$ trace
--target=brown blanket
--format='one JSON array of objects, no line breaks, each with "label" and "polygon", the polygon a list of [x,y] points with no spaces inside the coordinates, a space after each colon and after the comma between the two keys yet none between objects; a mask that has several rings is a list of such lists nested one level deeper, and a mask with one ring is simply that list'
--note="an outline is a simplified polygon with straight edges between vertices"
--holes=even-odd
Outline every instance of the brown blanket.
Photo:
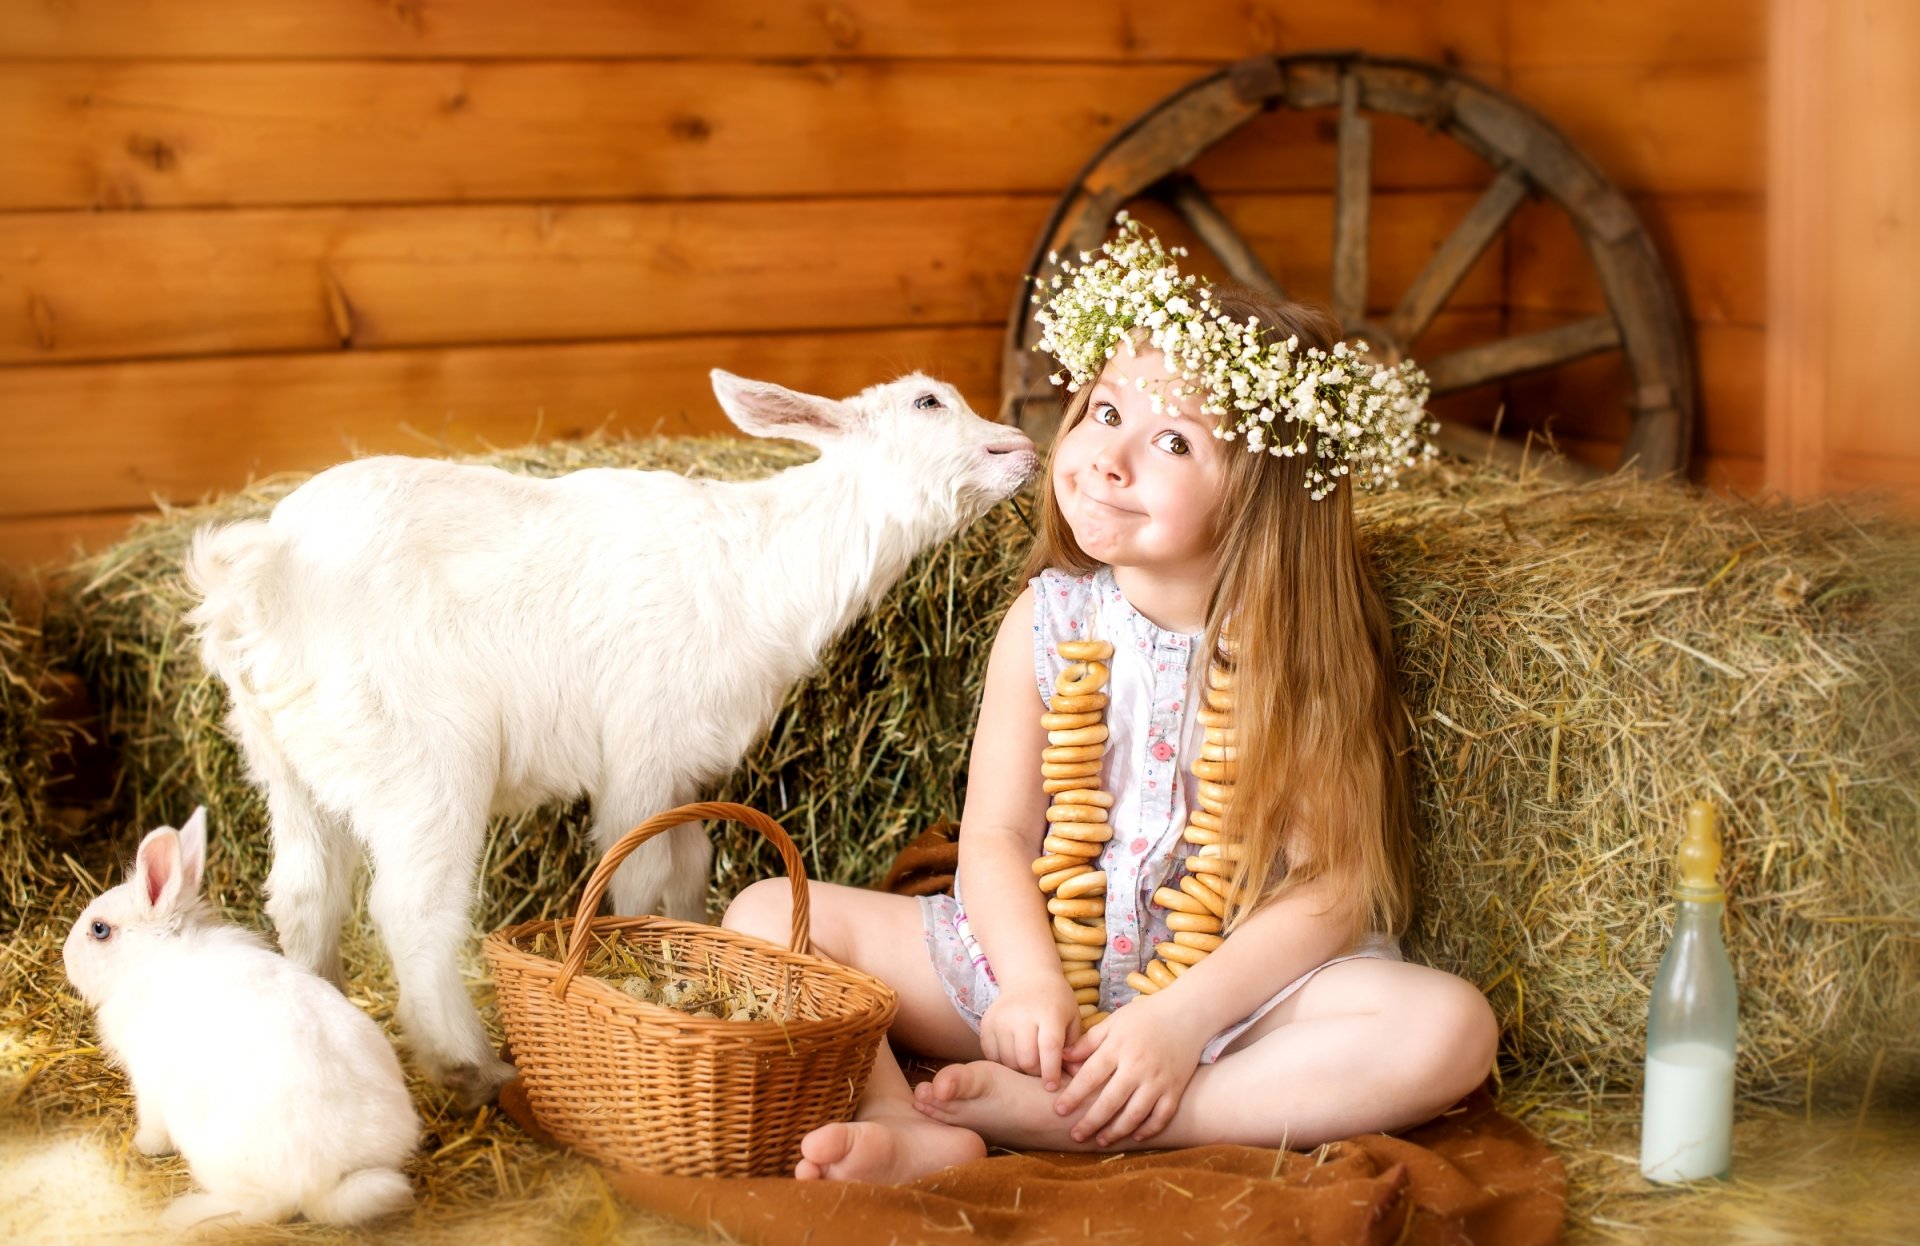
[{"label": "brown blanket", "polygon": [[[728,1240],[765,1246],[857,1246],[938,1241],[1139,1243],[1154,1246],[1180,1242],[1287,1243],[1540,1246],[1558,1241],[1565,1209],[1565,1175],[1559,1160],[1523,1126],[1498,1112],[1483,1089],[1434,1121],[1399,1136],[1368,1134],[1305,1154],[1234,1145],[1104,1156],[1041,1153],[997,1155],[898,1186],[777,1179],[704,1179],[608,1171],[610,1187],[634,1206]],[[533,1135],[541,1136],[517,1080],[501,1091],[502,1108]]]}]

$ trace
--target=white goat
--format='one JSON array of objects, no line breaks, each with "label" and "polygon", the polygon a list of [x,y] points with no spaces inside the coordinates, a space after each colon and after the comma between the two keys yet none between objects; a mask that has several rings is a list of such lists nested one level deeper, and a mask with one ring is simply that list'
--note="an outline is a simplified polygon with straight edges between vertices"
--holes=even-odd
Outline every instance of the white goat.
[{"label": "white goat", "polygon": [[[549,480],[419,458],[375,457],[327,469],[280,502],[269,519],[201,530],[186,561],[205,663],[229,688],[230,726],[267,797],[274,851],[266,905],[287,956],[338,982],[338,942],[361,849],[372,858],[371,910],[400,982],[399,1017],[423,1071],[476,1103],[513,1071],[495,1058],[458,972],[488,817],[589,794],[600,849],[655,812],[689,801],[734,768],[829,642],[896,582],[914,556],[969,523],[1032,478],[1039,459],[1023,433],[977,418],[954,388],[917,373],[837,402],[713,370],[713,389],[730,418],[748,434],[811,443],[819,458],[752,483],[693,480],[671,473],[596,468]],[[712,845],[697,823],[657,838],[631,857],[611,884],[615,910],[702,919]]]}]

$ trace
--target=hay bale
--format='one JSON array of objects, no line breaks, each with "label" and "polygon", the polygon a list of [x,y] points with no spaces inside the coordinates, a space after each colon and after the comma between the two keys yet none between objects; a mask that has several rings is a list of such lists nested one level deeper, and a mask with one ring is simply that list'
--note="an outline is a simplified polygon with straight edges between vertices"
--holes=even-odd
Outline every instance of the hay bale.
[{"label": "hay bale", "polygon": [[[1920,852],[1910,654],[1916,631],[1894,592],[1919,582],[1904,529],[1828,507],[1770,510],[1622,478],[1579,487],[1442,464],[1404,490],[1362,503],[1398,632],[1421,783],[1423,897],[1410,950],[1487,988],[1506,1024],[1511,1057],[1591,1085],[1638,1083],[1648,986],[1670,928],[1669,859],[1684,805],[1703,794],[1720,800],[1728,839],[1729,939],[1743,993],[1743,1091],[1788,1100],[1809,1087],[1856,1087],[1876,1070],[1883,1091],[1920,1085]],[[768,809],[797,835],[814,878],[870,883],[913,831],[960,808],[970,728],[988,648],[1028,539],[1014,503],[918,561],[895,591],[828,654],[821,672],[793,692],[768,735],[719,795]],[[213,884],[230,908],[253,913],[267,862],[263,812],[218,727],[220,692],[201,671],[181,628],[180,554],[199,522],[261,514],[298,481],[280,479],[213,506],[166,515],[87,563],[61,632],[125,748],[132,831],[209,802],[224,840]],[[588,865],[579,808],[507,820],[493,827],[478,922],[485,926],[568,911]],[[652,440],[569,443],[491,456],[497,465],[546,475],[593,465],[662,467],[728,478],[762,474],[802,456],[761,442]],[[730,827],[717,838],[715,899],[778,869],[771,855]]]},{"label": "hay bale", "polygon": [[54,864],[43,835],[44,796],[52,756],[64,745],[64,732],[44,716],[47,657],[39,629],[16,617],[5,595],[0,593],[0,929],[13,929],[54,883],[49,873]]},{"label": "hay bale", "polygon": [[1463,974],[1491,993],[1515,1056],[1599,1087],[1639,1084],[1649,987],[1672,928],[1671,865],[1685,806],[1703,796],[1720,804],[1729,904],[1726,935],[1741,991],[1740,1084],[1745,1095],[1790,1100],[1812,1089],[1848,1090],[1874,1075],[1893,1092],[1920,1086],[1920,749],[1915,730],[1916,560],[1912,529],[1826,505],[1773,509],[1620,478],[1575,488],[1443,468],[1429,483],[1368,504],[1367,518],[1398,629],[1403,684],[1413,719],[1427,833],[1419,858],[1423,900],[1409,946],[1416,957]]}]

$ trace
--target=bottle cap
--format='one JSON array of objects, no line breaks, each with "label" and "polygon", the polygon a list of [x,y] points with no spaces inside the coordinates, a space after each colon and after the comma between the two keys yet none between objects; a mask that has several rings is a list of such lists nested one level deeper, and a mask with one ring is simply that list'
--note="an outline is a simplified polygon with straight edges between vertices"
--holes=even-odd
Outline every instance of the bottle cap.
[{"label": "bottle cap", "polygon": [[1708,801],[1698,801],[1687,810],[1686,829],[1678,854],[1679,879],[1675,889],[1676,898],[1694,901],[1723,901],[1726,895],[1716,876],[1721,860],[1721,845],[1714,806]]}]

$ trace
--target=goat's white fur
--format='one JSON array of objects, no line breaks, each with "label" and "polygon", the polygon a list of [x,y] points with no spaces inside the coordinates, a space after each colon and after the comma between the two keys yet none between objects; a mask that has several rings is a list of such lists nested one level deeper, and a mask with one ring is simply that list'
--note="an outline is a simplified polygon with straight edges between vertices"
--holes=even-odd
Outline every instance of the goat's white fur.
[{"label": "goat's white fur", "polygon": [[[338,981],[338,941],[361,848],[372,859],[371,910],[400,980],[399,1017],[423,1069],[477,1101],[512,1071],[495,1059],[457,970],[488,817],[589,794],[599,849],[648,816],[691,799],[734,768],[829,642],[893,584],[913,558],[1025,484],[1038,467],[1031,443],[1017,431],[976,418],[955,389],[917,373],[837,402],[713,371],[714,391],[731,419],[748,434],[807,441],[820,457],[758,482],[691,480],[672,473],[595,468],[548,480],[432,460],[383,456],[325,470],[281,501],[269,520],[201,530],[186,560],[204,661],[230,690],[230,726],[267,797],[274,847],[267,907],[288,957]],[[615,911],[702,919],[711,845],[698,823],[661,835],[627,860],[610,887]]]}]

